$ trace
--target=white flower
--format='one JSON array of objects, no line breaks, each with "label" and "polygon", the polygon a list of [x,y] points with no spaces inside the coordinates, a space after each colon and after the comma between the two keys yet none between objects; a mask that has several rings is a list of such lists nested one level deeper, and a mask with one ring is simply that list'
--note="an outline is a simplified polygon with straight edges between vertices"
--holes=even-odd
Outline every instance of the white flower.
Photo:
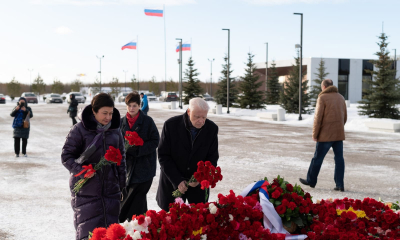
[{"label": "white flower", "polygon": [[245,221],[249,220],[249,218],[247,217],[245,217],[244,220]]},{"label": "white flower", "polygon": [[124,228],[126,230],[126,234],[128,234],[132,236],[134,231],[132,222],[129,222],[127,219],[125,222],[121,224]]},{"label": "white flower", "polygon": [[142,238],[139,231],[135,231],[132,237],[134,240],[141,239],[142,239]]},{"label": "white flower", "polygon": [[203,235],[201,235],[201,240],[207,240],[207,235],[205,234]]},{"label": "white flower", "polygon": [[234,218],[233,217],[230,213],[229,215],[229,221],[233,221]]},{"label": "white flower", "polygon": [[209,205],[209,209],[211,214],[216,214],[216,213],[218,209],[213,203],[210,203]]}]

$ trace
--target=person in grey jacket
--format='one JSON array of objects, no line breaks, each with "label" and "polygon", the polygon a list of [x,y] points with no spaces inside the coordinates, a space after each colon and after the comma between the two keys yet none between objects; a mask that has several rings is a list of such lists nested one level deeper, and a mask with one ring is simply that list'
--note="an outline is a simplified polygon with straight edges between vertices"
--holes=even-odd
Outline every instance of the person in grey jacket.
[{"label": "person in grey jacket", "polygon": [[122,135],[125,135],[127,131],[135,131],[143,140],[143,146],[131,147],[126,150],[127,174],[127,186],[124,192],[124,198],[121,205],[120,222],[123,222],[127,219],[131,220],[133,215],[139,215],[147,212],[147,194],[152,184],[154,176],[156,175],[157,155],[156,151],[160,138],[158,130],[152,118],[145,114],[140,109],[140,95],[136,92],[132,92],[126,96],[125,101],[127,108],[127,113],[121,120],[121,129]]},{"label": "person in grey jacket", "polygon": [[27,117],[28,116],[28,120],[33,117],[32,109],[29,107],[25,98],[21,97],[18,102],[17,105],[12,111],[10,115],[12,117],[14,117],[13,128],[14,128],[13,135],[14,139],[14,143],[15,157],[19,157],[20,151],[20,143],[22,138],[22,154],[27,158],[26,149],[30,131],[30,121],[28,129],[23,127],[23,122]]}]

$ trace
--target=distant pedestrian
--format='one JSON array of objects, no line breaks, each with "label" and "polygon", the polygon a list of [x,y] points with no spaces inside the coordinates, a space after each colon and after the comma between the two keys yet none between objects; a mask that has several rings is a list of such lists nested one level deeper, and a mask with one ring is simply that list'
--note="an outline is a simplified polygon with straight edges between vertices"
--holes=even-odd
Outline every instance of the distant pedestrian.
[{"label": "distant pedestrian", "polygon": [[124,192],[123,201],[121,205],[120,222],[124,222],[126,219],[131,220],[133,215],[140,215],[147,212],[147,194],[152,184],[153,179],[156,174],[157,158],[157,154],[156,150],[158,146],[160,137],[158,130],[152,118],[144,114],[140,108],[140,95],[136,92],[132,92],[127,95],[125,100],[127,111],[126,115],[121,120],[121,132],[124,137],[127,131],[135,131],[143,140],[143,146],[131,147],[126,150],[127,180],[127,186]]},{"label": "distant pedestrian", "polygon": [[78,103],[79,102],[75,99],[75,95],[74,94],[70,94],[70,104],[68,109],[67,112],[72,120],[72,124],[75,125],[77,122],[75,118],[77,115],[78,107],[77,109]]},{"label": "distant pedestrian", "polygon": [[[90,105],[86,106],[82,113],[82,121],[73,126],[66,138],[62,151],[61,157],[62,163],[70,172],[69,186],[71,193],[71,203],[74,213],[74,226],[76,230],[76,240],[87,239],[90,232],[99,227],[105,228],[114,223],[118,223],[118,217],[120,212],[121,192],[126,183],[126,171],[124,141],[120,131],[120,115],[118,110],[114,106],[114,102],[111,96],[105,93],[100,93],[93,98]],[[107,165],[98,170],[76,194],[73,190],[75,183],[84,178],[84,174],[74,177],[83,170],[83,166],[91,165],[94,167],[100,160],[111,146],[120,150],[122,157],[120,167],[115,164]]]},{"label": "distant pedestrian", "polygon": [[14,139],[14,143],[15,157],[19,157],[20,151],[20,143],[22,138],[22,154],[27,158],[26,149],[30,131],[30,120],[33,116],[32,109],[29,107],[25,98],[21,97],[17,103],[17,105],[12,111],[10,115],[15,118],[14,119],[12,127],[14,128],[13,135]]},{"label": "distant pedestrian", "polygon": [[300,178],[299,181],[303,184],[314,188],[317,183],[318,175],[325,156],[331,147],[332,147],[334,154],[335,166],[334,175],[334,179],[336,186],[333,190],[344,192],[344,180],[345,164],[343,156],[343,140],[345,140],[345,135],[344,126],[347,120],[347,110],[345,100],[334,85],[332,79],[325,79],[321,84],[322,91],[318,97],[315,113],[312,138],[316,143],[316,150],[307,174],[307,179]]},{"label": "distant pedestrian", "polygon": [[149,111],[149,106],[148,102],[147,95],[146,95],[143,93],[140,94],[140,95],[142,99],[141,105],[141,109],[143,113],[147,115],[148,111]]}]

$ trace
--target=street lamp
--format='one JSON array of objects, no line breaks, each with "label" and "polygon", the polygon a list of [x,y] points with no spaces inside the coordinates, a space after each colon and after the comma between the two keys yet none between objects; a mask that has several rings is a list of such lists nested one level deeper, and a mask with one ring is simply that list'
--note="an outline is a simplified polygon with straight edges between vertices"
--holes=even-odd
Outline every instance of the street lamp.
[{"label": "street lamp", "polygon": [[230,113],[229,108],[229,98],[230,82],[230,72],[229,68],[230,62],[230,29],[221,29],[223,30],[227,30],[228,32],[228,56],[227,73],[227,114],[229,114]]},{"label": "street lamp", "polygon": [[30,92],[32,92],[32,88],[31,79],[31,71],[32,73],[33,69],[28,69],[28,70],[30,73]]},{"label": "street lamp", "polygon": [[100,61],[100,71],[98,72],[100,75],[100,83],[99,92],[101,92],[101,59],[104,58],[104,55],[103,55],[100,57],[96,55],[96,56]]},{"label": "street lamp", "polygon": [[178,38],[175,39],[180,41],[179,46],[179,57],[178,61],[179,65],[179,108],[182,109],[182,39]]},{"label": "street lamp", "polygon": [[125,91],[124,91],[125,93],[127,89],[126,88],[126,73],[129,71],[127,70],[123,70],[123,71],[125,74]]},{"label": "street lamp", "polygon": [[214,57],[212,60],[208,59],[209,62],[210,60],[211,66],[210,81],[210,95],[212,98],[212,64],[215,59]]},{"label": "street lamp", "polygon": [[302,120],[301,112],[302,110],[302,59],[303,41],[303,13],[294,13],[294,15],[300,15],[301,17],[301,26],[300,43],[300,59],[299,80],[299,116],[298,121]]},{"label": "street lamp", "polygon": [[267,78],[268,74],[267,76],[268,70],[268,42],[264,43],[266,44],[266,71],[265,76],[266,74],[266,80],[265,85],[266,83],[265,87],[265,91],[267,91],[267,87],[268,77]]}]

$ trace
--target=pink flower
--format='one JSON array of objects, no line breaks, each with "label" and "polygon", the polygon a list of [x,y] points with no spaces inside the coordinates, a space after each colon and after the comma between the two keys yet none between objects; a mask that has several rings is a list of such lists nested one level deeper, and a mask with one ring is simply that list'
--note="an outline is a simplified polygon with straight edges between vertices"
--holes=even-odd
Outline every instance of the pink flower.
[{"label": "pink flower", "polygon": [[184,200],[183,202],[182,198],[178,197],[179,198],[175,198],[175,203],[178,203],[180,205],[184,204]]},{"label": "pink flower", "polygon": [[255,206],[252,208],[260,211],[262,211],[262,207],[258,201]]}]

